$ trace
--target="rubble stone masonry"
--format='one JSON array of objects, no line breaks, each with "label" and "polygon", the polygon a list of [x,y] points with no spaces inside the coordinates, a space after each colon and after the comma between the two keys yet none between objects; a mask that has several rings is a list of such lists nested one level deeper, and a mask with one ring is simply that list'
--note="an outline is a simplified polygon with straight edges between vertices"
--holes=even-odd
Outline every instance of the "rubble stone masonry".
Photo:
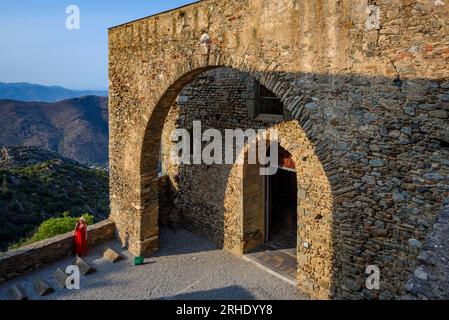
[{"label": "rubble stone masonry", "polygon": [[[298,184],[298,286],[317,299],[391,299],[406,295],[406,284],[417,266],[417,258],[449,194],[449,2],[422,0],[347,0],[335,1],[313,0],[206,0],[178,9],[111,28],[109,32],[110,113],[110,183],[111,213],[121,241],[136,255],[158,249],[159,212],[169,212],[169,216],[161,220],[177,223],[215,241],[236,254],[242,254],[263,239],[260,202],[260,179],[249,166],[171,166],[164,151],[164,164],[175,210],[166,210],[169,203],[159,201],[158,160],[162,140],[163,150],[170,144],[168,136],[171,128],[187,126],[194,120],[201,120],[205,126],[220,129],[268,127],[278,128],[281,146],[291,154],[296,167]],[[262,123],[254,118],[251,84],[254,78],[279,97],[294,118],[289,121]],[[365,269],[371,265],[379,266],[381,273],[380,290],[367,290]]]}]

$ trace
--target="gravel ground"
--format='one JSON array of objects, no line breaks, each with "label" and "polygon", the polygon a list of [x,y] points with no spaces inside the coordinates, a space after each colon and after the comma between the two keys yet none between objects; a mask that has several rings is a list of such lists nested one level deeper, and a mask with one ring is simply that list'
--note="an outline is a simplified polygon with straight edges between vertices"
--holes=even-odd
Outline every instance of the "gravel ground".
[{"label": "gravel ground", "polygon": [[[14,283],[24,287],[30,299],[91,300],[132,300],[163,299],[182,300],[186,299],[199,300],[213,300],[217,299],[230,300],[274,300],[281,299],[290,300],[307,299],[304,295],[295,287],[281,280],[236,256],[219,249],[209,242],[189,232],[182,230],[175,232],[165,229],[161,232],[161,249],[157,254],[146,260],[144,265],[137,267],[133,266],[133,256],[123,250],[117,242],[111,242],[93,249],[85,260],[97,269],[96,273],[86,276],[81,276],[81,290],[60,289],[53,277],[53,273],[58,267],[65,270],[66,266],[74,263],[74,257],[65,259],[19,278],[0,284],[0,300],[7,299],[6,291]],[[38,276],[42,276],[56,291],[45,297],[38,297],[32,287],[32,280]],[[114,264],[108,262],[102,259],[102,254],[107,246],[112,247],[126,258]]]}]

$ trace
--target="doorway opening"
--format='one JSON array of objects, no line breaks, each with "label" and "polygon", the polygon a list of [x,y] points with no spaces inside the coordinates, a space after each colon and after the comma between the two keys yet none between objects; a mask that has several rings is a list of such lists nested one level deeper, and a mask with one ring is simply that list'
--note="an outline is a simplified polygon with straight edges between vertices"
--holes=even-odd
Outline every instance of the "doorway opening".
[{"label": "doorway opening", "polygon": [[296,173],[293,169],[280,167],[275,175],[266,177],[266,223],[265,242],[274,248],[288,250],[290,254],[295,254],[297,243],[297,186]]},{"label": "doorway opening", "polygon": [[264,241],[246,255],[247,260],[257,265],[276,276],[296,286],[297,270],[297,241],[298,219],[297,215],[298,197],[297,195],[298,191],[296,169],[290,153],[279,147],[279,161],[276,174],[269,176],[265,176],[263,182],[264,188]]}]

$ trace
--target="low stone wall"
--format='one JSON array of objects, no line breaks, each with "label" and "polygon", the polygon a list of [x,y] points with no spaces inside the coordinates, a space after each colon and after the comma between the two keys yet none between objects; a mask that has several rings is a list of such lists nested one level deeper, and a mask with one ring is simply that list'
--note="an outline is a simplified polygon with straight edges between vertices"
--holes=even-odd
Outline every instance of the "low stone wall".
[{"label": "low stone wall", "polygon": [[[69,232],[55,237],[31,244],[16,250],[9,251],[5,255],[0,257],[0,282],[8,280],[37,269],[46,264],[56,261],[73,254],[73,233]],[[88,244],[90,248],[101,243],[114,238],[115,227],[113,221],[106,220],[88,227]]]}]

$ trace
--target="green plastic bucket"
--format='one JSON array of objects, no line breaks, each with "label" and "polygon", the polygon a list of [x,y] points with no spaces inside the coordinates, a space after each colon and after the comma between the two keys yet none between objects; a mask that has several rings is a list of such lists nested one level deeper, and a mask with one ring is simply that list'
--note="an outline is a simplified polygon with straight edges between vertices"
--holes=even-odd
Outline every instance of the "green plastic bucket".
[{"label": "green plastic bucket", "polygon": [[141,256],[137,256],[139,257],[135,257],[134,261],[134,265],[137,266],[143,265],[144,261],[144,258]]}]

